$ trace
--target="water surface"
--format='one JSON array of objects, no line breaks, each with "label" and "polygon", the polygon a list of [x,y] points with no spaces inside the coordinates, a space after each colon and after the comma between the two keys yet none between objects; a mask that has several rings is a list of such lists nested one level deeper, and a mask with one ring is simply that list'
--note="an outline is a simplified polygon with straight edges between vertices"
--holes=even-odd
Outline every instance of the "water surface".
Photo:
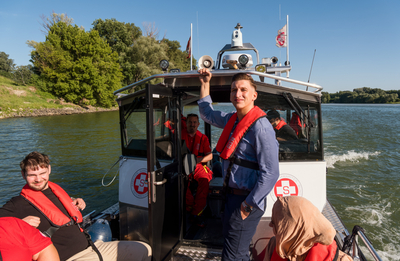
[{"label": "water surface", "polygon": [[[366,229],[368,237],[372,240],[383,260],[399,260],[400,246],[400,188],[398,183],[400,172],[400,123],[399,119],[400,105],[329,105],[322,105],[325,157],[328,167],[327,187],[329,199],[350,231],[356,223]],[[119,120],[117,111],[86,114],[8,119],[0,120],[0,206],[10,198],[18,194],[25,183],[20,174],[19,163],[29,152],[36,150],[47,154],[51,157],[52,173],[50,179],[63,187],[71,196],[84,198],[88,206],[82,213],[86,214],[93,210],[100,210],[118,200],[118,178],[108,187],[102,187],[102,177],[117,160],[121,153],[120,148]],[[110,182],[116,170],[116,167],[106,176],[105,183]],[[212,130],[212,142],[215,146],[219,131]],[[195,112],[197,107],[188,107],[184,113]],[[232,111],[231,107],[227,106],[224,111]]]}]

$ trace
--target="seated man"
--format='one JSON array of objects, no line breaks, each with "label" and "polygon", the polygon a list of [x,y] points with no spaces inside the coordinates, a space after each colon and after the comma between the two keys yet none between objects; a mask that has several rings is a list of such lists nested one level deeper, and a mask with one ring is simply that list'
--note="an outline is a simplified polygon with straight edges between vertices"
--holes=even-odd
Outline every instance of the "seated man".
[{"label": "seated man", "polygon": [[[51,172],[50,158],[46,155],[38,152],[31,152],[20,164],[22,176],[26,182],[19,196],[14,197],[3,206],[0,210],[0,217],[7,217],[7,216],[20,218],[32,226],[37,228],[45,234],[49,235],[60,256],[60,260],[98,260],[98,255],[89,244],[84,232],[79,225],[82,221],[82,214],[79,212],[85,208],[85,203],[81,198],[73,199],[58,185],[49,181],[49,176]],[[151,260],[151,249],[147,244],[139,242],[127,241],[117,241],[107,242],[97,241],[95,244],[102,256],[104,261],[109,260]]]},{"label": "seated man", "polygon": [[60,260],[56,249],[49,238],[44,235],[38,230],[21,220],[13,217],[0,218],[0,260],[8,261],[7,260],[29,261],[33,260],[38,261],[58,261]]},{"label": "seated man", "polygon": [[280,141],[297,140],[298,138],[294,130],[288,125],[286,123],[281,117],[279,113],[275,110],[272,110],[268,111],[267,116],[268,119],[272,125],[275,131],[277,140]]},{"label": "seated man", "polygon": [[[182,130],[182,139],[184,139],[187,147],[191,153],[197,155],[197,164],[194,173],[190,174],[188,187],[186,195],[186,209],[192,216],[199,217],[201,215],[206,206],[209,187],[209,183],[212,178],[212,171],[205,164],[212,159],[212,155],[209,141],[207,136],[202,134],[198,129],[199,125],[200,125],[198,115],[194,114],[188,114],[186,121],[187,128]],[[203,222],[198,222],[198,226],[204,226]]]}]

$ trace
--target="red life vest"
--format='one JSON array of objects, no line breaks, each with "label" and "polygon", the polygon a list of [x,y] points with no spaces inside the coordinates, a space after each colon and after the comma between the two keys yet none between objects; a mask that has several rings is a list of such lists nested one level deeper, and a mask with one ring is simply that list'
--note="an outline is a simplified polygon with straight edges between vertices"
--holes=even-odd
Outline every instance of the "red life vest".
[{"label": "red life vest", "polygon": [[[306,257],[304,261],[332,261],[337,260],[337,254],[338,250],[337,245],[335,241],[333,241],[333,243],[329,245],[325,245],[318,243],[314,244],[314,245],[308,252]],[[271,259],[271,261],[285,261],[289,259],[284,259],[279,256],[276,251],[277,250],[274,250]]]},{"label": "red life vest", "polygon": [[[299,131],[300,133],[302,127],[301,120],[299,116],[296,112],[293,112],[292,115],[292,117],[289,124],[291,128],[292,127],[295,131],[298,136],[299,135]],[[305,127],[305,124],[303,124],[303,127]]]},{"label": "red life vest", "polygon": [[[173,126],[171,123],[171,120],[167,120],[164,124],[164,126],[171,130],[172,133],[174,133],[175,129],[174,131]],[[186,120],[186,116],[185,118],[182,114],[181,116],[181,120],[182,130],[186,129],[187,127]]]},{"label": "red life vest", "polygon": [[[22,190],[20,194],[24,197],[38,209],[41,213],[45,215],[48,220],[52,223],[57,226],[62,226],[70,223],[71,219],[67,216],[52,202],[40,191],[36,191],[31,189],[28,185],[25,185]],[[58,198],[65,208],[70,216],[73,218],[76,223],[81,223],[83,219],[82,220],[82,215],[78,208],[74,205],[72,200],[66,192],[58,185],[54,183],[49,181],[48,184],[50,188],[53,192]]]},{"label": "red life vest", "polygon": [[224,128],[216,147],[216,150],[221,153],[220,157],[224,159],[228,159],[236,149],[242,137],[246,134],[248,129],[260,118],[266,116],[266,113],[258,107],[254,106],[239,122],[236,127],[230,139],[229,136],[232,130],[237,118],[237,113],[233,114]]},{"label": "red life vest", "polygon": [[274,129],[279,130],[285,125],[287,125],[285,121],[282,119],[281,120],[278,125],[274,127]]},{"label": "red life vest", "polygon": [[[192,154],[194,154],[198,157],[200,157],[204,156],[204,152],[202,147],[201,145],[203,137],[203,134],[199,131],[197,131],[195,135],[193,143],[191,148],[188,147]],[[183,131],[182,134],[182,139],[184,139],[186,143],[186,146],[189,146],[189,133],[188,135],[187,131]]]}]

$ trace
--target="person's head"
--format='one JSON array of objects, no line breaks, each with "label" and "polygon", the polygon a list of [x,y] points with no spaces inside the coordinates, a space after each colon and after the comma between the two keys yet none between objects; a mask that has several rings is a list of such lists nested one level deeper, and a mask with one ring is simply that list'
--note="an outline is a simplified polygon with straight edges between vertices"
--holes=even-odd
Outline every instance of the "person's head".
[{"label": "person's head", "polygon": [[336,232],[332,225],[311,202],[304,198],[299,196],[289,196],[287,197],[278,197],[273,207],[271,221],[269,226],[273,228],[273,232],[276,240],[276,252],[283,258],[293,260],[303,260],[304,255],[313,247],[316,242],[325,245],[329,245],[333,243]]},{"label": "person's head", "polygon": [[254,102],[257,98],[256,84],[255,84],[253,79],[250,75],[243,73],[238,73],[233,76],[231,85],[231,89],[230,100],[236,109],[237,110],[249,110],[254,107]]},{"label": "person's head", "polygon": [[200,125],[199,120],[199,118],[197,114],[188,114],[186,118],[187,132],[192,135],[196,133],[199,125]]},{"label": "person's head", "polygon": [[51,170],[50,161],[48,155],[44,154],[34,151],[27,155],[20,163],[21,172],[23,177],[26,181],[29,187],[34,190],[40,191],[48,188],[49,174],[50,176]]},{"label": "person's head", "polygon": [[268,110],[267,116],[268,120],[269,120],[273,127],[275,127],[280,123],[281,119],[281,117],[278,111],[274,110],[270,110],[269,112]]}]

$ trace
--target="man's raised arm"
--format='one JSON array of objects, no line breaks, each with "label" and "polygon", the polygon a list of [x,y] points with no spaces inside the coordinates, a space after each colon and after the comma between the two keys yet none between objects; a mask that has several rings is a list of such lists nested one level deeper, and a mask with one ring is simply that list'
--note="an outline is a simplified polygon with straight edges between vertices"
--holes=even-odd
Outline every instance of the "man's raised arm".
[{"label": "man's raised arm", "polygon": [[201,83],[200,95],[200,99],[210,95],[210,83],[212,76],[211,72],[207,69],[203,68],[198,71],[200,74],[199,79]]}]

